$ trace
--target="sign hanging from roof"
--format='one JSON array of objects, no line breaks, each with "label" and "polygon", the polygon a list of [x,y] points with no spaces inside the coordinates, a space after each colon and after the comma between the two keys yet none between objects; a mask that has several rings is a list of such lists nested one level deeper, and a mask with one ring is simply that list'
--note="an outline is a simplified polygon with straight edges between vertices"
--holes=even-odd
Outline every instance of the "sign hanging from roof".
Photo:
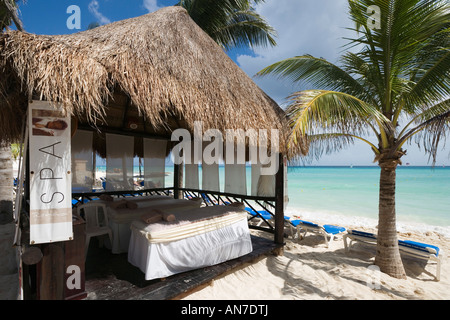
[{"label": "sign hanging from roof", "polygon": [[29,127],[30,177],[30,243],[33,244],[72,240],[73,234],[72,224],[71,193],[71,141],[70,116],[66,116],[60,111],[52,107],[48,101],[33,101],[29,106],[29,116],[28,123]]}]

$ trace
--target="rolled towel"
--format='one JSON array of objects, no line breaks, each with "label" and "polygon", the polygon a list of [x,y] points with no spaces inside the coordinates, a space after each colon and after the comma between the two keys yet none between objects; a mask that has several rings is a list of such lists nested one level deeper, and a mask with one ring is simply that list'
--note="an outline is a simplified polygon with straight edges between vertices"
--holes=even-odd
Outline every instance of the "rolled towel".
[{"label": "rolled towel", "polygon": [[138,207],[137,203],[136,203],[132,201],[127,201],[126,203],[126,207],[130,209],[134,209],[138,208]]},{"label": "rolled towel", "polygon": [[156,209],[152,209],[154,210],[151,210],[147,213],[142,215],[141,218],[142,221],[147,224],[155,223],[163,220],[163,213],[160,211]]},{"label": "rolled towel", "polygon": [[105,201],[112,201],[110,202],[114,201],[114,199],[111,195],[104,194],[100,196],[99,199]]},{"label": "rolled towel", "polygon": [[112,208],[115,209],[120,209],[127,208],[127,202],[124,198],[123,200],[115,201],[108,205]]},{"label": "rolled towel", "polygon": [[172,222],[176,220],[176,218],[173,214],[167,213],[163,213],[163,220],[167,221],[168,222]]},{"label": "rolled towel", "polygon": [[202,201],[202,198],[198,197],[193,197],[188,200],[195,201]]},{"label": "rolled towel", "polygon": [[229,205],[229,206],[238,208],[244,210],[245,208],[245,207],[244,203],[240,202],[234,202]]}]

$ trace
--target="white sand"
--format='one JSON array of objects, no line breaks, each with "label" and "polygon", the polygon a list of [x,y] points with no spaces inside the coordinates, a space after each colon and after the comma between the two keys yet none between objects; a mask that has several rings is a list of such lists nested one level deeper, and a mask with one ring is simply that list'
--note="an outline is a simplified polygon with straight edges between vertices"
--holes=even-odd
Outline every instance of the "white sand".
[{"label": "white sand", "polygon": [[[186,297],[185,300],[201,300],[205,299],[220,300],[307,300],[338,299],[359,300],[398,300],[409,299],[442,300],[450,299],[450,280],[449,265],[450,239],[447,232],[449,228],[441,228],[439,233],[435,227],[404,225],[398,227],[400,239],[407,239],[437,245],[441,250],[441,278],[439,282],[435,279],[436,263],[432,261],[428,262],[409,257],[403,257],[404,265],[407,276],[406,280],[395,279],[379,272],[372,276],[368,267],[374,264],[375,247],[357,243],[349,253],[345,252],[342,236],[331,243],[328,249],[321,236],[309,233],[303,240],[287,239],[283,256],[267,256],[254,263],[227,274],[213,281],[211,285]],[[358,220],[357,228],[342,216],[340,222],[336,224],[355,229],[376,232],[375,227],[365,226]],[[251,230],[254,234],[272,238],[272,235]],[[366,221],[369,226],[374,221]],[[323,223],[319,218],[315,222]]]},{"label": "white sand", "polygon": [[[399,239],[406,239],[436,245],[441,249],[441,277],[439,282],[435,280],[436,262],[428,262],[409,257],[404,257],[404,265],[407,276],[407,280],[399,280],[380,273],[376,274],[375,282],[369,267],[374,265],[375,247],[359,244],[355,244],[349,254],[345,252],[342,236],[326,247],[322,236],[309,234],[302,240],[287,238],[283,256],[269,256],[225,275],[213,281],[211,285],[186,297],[185,300],[317,300],[328,299],[337,300],[341,299],[352,300],[400,300],[404,299],[443,300],[450,299],[450,274],[449,266],[450,240],[450,227],[432,226],[421,224],[398,222]],[[299,211],[288,207],[287,216],[301,215],[301,219],[323,224],[331,224],[353,229],[376,233],[377,220],[368,218],[343,216],[333,213]],[[253,234],[273,239],[273,235],[252,230]],[[104,173],[97,173],[97,179],[104,177]]]}]

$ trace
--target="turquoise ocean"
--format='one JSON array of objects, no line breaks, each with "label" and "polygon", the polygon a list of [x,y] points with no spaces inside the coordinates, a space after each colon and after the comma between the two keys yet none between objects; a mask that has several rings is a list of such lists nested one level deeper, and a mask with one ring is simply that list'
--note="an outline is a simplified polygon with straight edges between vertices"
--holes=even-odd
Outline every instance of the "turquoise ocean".
[{"label": "turquoise ocean", "polygon": [[[288,171],[288,182],[290,201],[288,207],[294,211],[315,212],[320,212],[349,217],[357,217],[377,219],[378,214],[379,181],[380,169],[376,167],[291,167]],[[398,222],[423,224],[450,227],[450,168],[436,167],[399,167],[397,171],[396,188],[396,210]]]},{"label": "turquoise ocean", "polygon": [[[305,219],[314,220],[321,223],[337,223],[351,225],[361,225],[376,226],[378,217],[379,176],[381,171],[378,166],[360,167],[321,166],[313,167],[297,166],[288,168],[288,187],[289,203],[287,207],[287,215],[295,215]],[[397,221],[400,226],[404,224],[419,226],[424,229],[441,231],[450,234],[450,167],[424,167],[402,166],[397,168],[396,193],[396,203]],[[173,186],[173,167],[167,165],[166,187]],[[220,177],[223,191],[224,167],[220,167]],[[250,170],[247,170],[247,190],[250,190]],[[139,173],[139,168],[135,167],[135,174]]]}]

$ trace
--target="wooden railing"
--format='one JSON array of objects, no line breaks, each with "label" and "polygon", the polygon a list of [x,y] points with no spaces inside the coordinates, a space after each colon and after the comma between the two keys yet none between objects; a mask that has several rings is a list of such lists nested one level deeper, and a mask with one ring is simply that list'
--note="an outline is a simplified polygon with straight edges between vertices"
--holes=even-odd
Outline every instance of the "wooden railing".
[{"label": "wooden railing", "polygon": [[[246,209],[249,213],[249,227],[252,228],[274,233],[274,224],[272,220],[275,215],[275,205],[276,197],[271,197],[253,196],[213,191],[193,189],[183,188],[178,189],[183,193],[183,197],[187,199],[194,197],[198,197],[202,198],[204,203],[209,206],[218,205],[225,205],[234,202],[241,202],[245,205]],[[271,216],[271,219],[267,219],[265,216],[261,215],[259,211],[263,211]],[[257,220],[262,221],[262,225],[253,223]]]},{"label": "wooden railing", "polygon": [[[179,188],[178,190],[184,199],[189,199],[195,197],[201,198],[206,206],[221,205],[226,205],[235,202],[240,202],[244,204],[249,214],[248,222],[250,228],[256,229],[273,233],[274,229],[273,217],[275,216],[275,197],[267,197],[243,195],[213,191],[195,189]],[[163,195],[174,196],[174,187],[167,188],[135,190],[117,191],[87,192],[72,194],[72,203],[73,207],[86,202],[98,199],[102,195],[109,195],[117,197],[143,196],[150,195]],[[261,215],[259,211],[270,214],[271,218],[267,218],[267,215]]]}]

